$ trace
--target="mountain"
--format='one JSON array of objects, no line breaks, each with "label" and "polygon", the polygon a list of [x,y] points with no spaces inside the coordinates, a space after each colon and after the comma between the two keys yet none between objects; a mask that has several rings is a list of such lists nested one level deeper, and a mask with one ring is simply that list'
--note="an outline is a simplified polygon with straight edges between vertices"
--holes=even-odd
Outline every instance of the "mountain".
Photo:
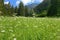
[{"label": "mountain", "polygon": [[34,8],[40,3],[32,3],[25,6],[29,7],[27,8]]},{"label": "mountain", "polygon": [[34,8],[39,5],[39,4],[43,2],[43,0],[37,0],[39,1],[35,0],[33,1],[29,2],[31,3],[26,3],[28,4],[24,6],[27,6],[29,8]]},{"label": "mountain", "polygon": [[34,3],[29,3],[26,5],[24,6],[27,6],[29,8],[34,8],[43,2],[32,2]]},{"label": "mountain", "polygon": [[34,10],[38,12],[39,13],[44,10],[47,10],[50,5],[50,0],[44,0],[43,2],[34,8]]}]

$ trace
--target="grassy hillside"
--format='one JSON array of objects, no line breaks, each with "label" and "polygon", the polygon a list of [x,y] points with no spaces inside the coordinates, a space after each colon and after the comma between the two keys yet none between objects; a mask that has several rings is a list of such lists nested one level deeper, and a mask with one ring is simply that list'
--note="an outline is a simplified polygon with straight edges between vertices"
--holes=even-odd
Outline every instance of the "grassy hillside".
[{"label": "grassy hillside", "polygon": [[32,18],[18,17],[0,17],[0,40],[60,40],[60,18]]}]

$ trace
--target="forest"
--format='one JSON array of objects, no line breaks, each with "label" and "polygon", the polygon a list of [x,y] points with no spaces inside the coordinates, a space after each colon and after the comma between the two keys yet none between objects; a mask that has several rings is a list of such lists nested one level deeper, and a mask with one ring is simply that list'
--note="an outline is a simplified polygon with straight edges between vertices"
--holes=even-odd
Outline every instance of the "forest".
[{"label": "forest", "polygon": [[43,2],[36,6],[32,5],[30,5],[34,7],[29,7],[29,5],[27,6],[28,5],[24,6],[23,2],[20,2],[19,6],[17,7],[18,6],[14,7],[13,8],[13,4],[12,7],[10,3],[8,4],[4,4],[4,0],[0,0],[0,16],[18,16],[31,17],[59,17],[60,15],[60,4],[59,6],[60,3],[59,2],[60,0],[44,0]]}]

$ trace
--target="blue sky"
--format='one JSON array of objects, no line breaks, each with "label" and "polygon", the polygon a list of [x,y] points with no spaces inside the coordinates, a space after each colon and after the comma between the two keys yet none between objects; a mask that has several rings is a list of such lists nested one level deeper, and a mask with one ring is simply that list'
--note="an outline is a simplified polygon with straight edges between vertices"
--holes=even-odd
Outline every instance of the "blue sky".
[{"label": "blue sky", "polygon": [[40,3],[44,0],[5,0],[5,2],[3,3],[8,4],[10,1],[11,5],[18,6],[18,5],[20,2],[21,1],[25,4],[23,5],[27,5],[27,4],[32,2],[32,3],[36,2],[39,3],[40,1]]}]

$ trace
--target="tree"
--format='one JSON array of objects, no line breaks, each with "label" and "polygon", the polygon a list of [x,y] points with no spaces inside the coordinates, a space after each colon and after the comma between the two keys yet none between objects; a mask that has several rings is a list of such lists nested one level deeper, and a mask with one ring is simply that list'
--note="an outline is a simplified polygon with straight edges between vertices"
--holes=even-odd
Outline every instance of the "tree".
[{"label": "tree", "polygon": [[18,10],[17,5],[14,9],[15,13],[18,13]]},{"label": "tree", "polygon": [[[38,17],[42,16],[40,17],[45,16],[46,16],[46,14],[47,11],[50,6],[50,0],[44,0],[44,1],[34,8],[34,10],[38,16]],[[45,14],[43,13],[44,11],[45,13]]]},{"label": "tree", "polygon": [[51,0],[51,5],[48,11],[47,16],[56,16],[57,12],[57,0]]},{"label": "tree", "polygon": [[15,10],[13,6],[11,6],[10,10],[12,17],[14,15],[15,17]]},{"label": "tree", "polygon": [[18,10],[18,12],[17,16],[25,16],[25,11],[23,2],[20,2]]},{"label": "tree", "polygon": [[4,0],[0,0],[0,15],[4,14],[3,13],[4,5]]},{"label": "tree", "polygon": [[11,16],[12,16],[11,12],[11,8],[10,1],[8,4],[4,4],[4,14],[2,15]]},{"label": "tree", "polygon": [[29,11],[29,15],[30,17],[34,17],[35,15],[35,13],[33,9],[30,9]]},{"label": "tree", "polygon": [[57,16],[60,16],[60,0],[57,0]]},{"label": "tree", "polygon": [[17,5],[14,9],[15,16],[19,15],[18,14],[18,9]]},{"label": "tree", "polygon": [[25,16],[28,17],[29,15],[29,10],[27,6],[25,6]]}]

